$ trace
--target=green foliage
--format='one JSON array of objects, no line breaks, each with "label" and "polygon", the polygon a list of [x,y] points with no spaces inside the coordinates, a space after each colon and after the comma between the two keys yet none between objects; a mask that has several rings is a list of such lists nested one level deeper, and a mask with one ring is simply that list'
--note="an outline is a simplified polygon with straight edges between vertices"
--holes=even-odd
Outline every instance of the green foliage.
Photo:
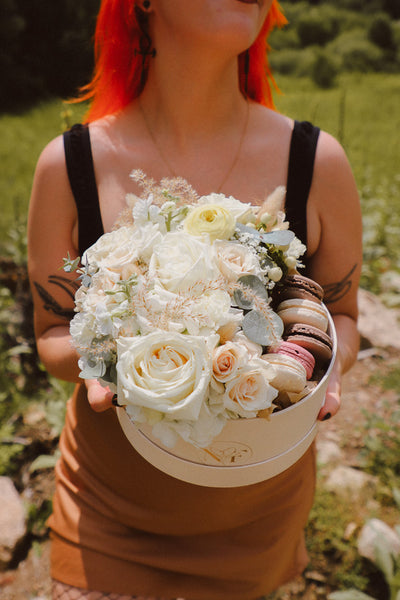
[{"label": "green foliage", "polygon": [[314,48],[310,47],[302,49],[288,48],[271,54],[270,61],[273,70],[285,75],[290,75],[298,77],[304,77],[310,74],[315,58]]},{"label": "green foliage", "polygon": [[340,13],[332,6],[327,4],[311,8],[300,16],[296,24],[297,33],[301,46],[318,45],[323,46],[336,37],[340,29]]},{"label": "green foliage", "polygon": [[357,28],[353,30],[344,32],[337,37],[329,46],[329,51],[337,57],[342,70],[347,71],[369,72],[370,71],[379,70],[383,64],[384,55],[381,48],[380,48],[368,40],[366,31]]},{"label": "green foliage", "polygon": [[311,70],[311,78],[318,87],[326,89],[331,88],[335,85],[338,70],[334,61],[325,51],[320,50],[316,54]]},{"label": "green foliage", "polygon": [[[295,64],[290,69],[288,50],[304,48],[311,49],[315,60],[319,57],[315,47],[325,47],[327,51],[325,57],[340,72],[366,72],[377,71],[400,72],[400,35],[397,29],[397,23],[392,20],[393,8],[389,0],[371,0],[367,3],[363,0],[330,0],[307,2],[303,0],[299,2],[281,2],[290,24],[282,31],[272,33],[270,40],[271,46],[277,50],[271,61],[277,72],[288,74],[302,74],[298,67],[300,59],[292,54]],[[307,74],[320,85],[315,78],[314,61],[309,61]]]},{"label": "green foliage", "polygon": [[392,51],[396,49],[396,45],[394,37],[392,22],[387,15],[383,13],[375,16],[370,23],[368,30],[368,37],[370,41],[382,49]]}]

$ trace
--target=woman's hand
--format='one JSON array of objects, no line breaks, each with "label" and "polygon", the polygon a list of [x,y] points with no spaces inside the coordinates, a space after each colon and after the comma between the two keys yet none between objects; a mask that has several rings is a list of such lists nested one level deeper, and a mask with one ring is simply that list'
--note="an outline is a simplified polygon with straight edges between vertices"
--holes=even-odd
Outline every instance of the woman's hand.
[{"label": "woman's hand", "polygon": [[95,379],[91,379],[89,380],[85,380],[85,384],[87,389],[88,396],[88,400],[91,407],[95,412],[102,412],[112,407],[113,405],[112,401],[114,394],[108,387],[104,387]]}]

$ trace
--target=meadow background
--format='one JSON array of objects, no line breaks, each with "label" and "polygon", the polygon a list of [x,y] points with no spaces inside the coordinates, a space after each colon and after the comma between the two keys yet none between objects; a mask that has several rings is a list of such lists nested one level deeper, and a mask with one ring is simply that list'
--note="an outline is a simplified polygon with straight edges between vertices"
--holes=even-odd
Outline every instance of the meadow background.
[{"label": "meadow background", "polygon": [[[37,358],[32,329],[32,310],[26,271],[26,218],[34,169],[41,150],[51,139],[82,118],[86,107],[65,102],[88,77],[92,66],[90,41],[99,0],[84,0],[77,8],[75,0],[43,0],[34,11],[32,0],[2,0],[0,7],[0,70],[2,77],[0,96],[0,474],[11,476],[19,490],[34,483],[44,472],[49,477],[57,452],[57,444],[63,421],[64,405],[71,387],[46,376]],[[377,295],[389,307],[400,308],[400,0],[293,0],[282,3],[290,22],[290,26],[271,35],[271,61],[280,93],[275,94],[276,109],[298,120],[309,120],[339,139],[346,151],[359,189],[364,221],[364,260],[361,286]],[[311,553],[326,552],[327,563],[333,572],[330,582],[332,588],[357,587],[366,591],[377,572],[359,561],[354,543],[343,541],[345,508],[320,491],[309,525],[312,536]],[[396,507],[394,490],[400,489],[400,367],[396,365],[383,375],[379,385],[394,392],[389,413],[392,427],[378,417],[365,419],[366,442],[372,426],[382,434],[368,445],[370,471],[382,479],[385,506]],[[46,518],[51,508],[50,493],[33,495],[27,506],[30,541],[41,541],[47,538]],[[388,600],[389,592],[382,591],[379,600]],[[345,563],[345,569],[332,568],[340,562]],[[400,559],[396,567],[400,586]],[[385,470],[378,456],[385,457]]]}]

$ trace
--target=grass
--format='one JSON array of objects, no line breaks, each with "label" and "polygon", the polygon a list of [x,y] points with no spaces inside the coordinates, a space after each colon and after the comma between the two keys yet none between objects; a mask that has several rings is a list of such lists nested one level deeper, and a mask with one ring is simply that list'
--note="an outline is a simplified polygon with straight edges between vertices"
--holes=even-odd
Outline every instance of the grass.
[{"label": "grass", "polygon": [[81,106],[67,106],[72,115],[66,114],[66,107],[61,100],[54,100],[49,102],[40,104],[34,108],[24,113],[16,115],[5,114],[0,116],[0,129],[2,133],[0,143],[0,203],[2,215],[0,226],[0,236],[9,230],[10,225],[20,220],[25,220],[35,167],[41,151],[50,140],[61,133],[65,129],[66,119],[71,124],[80,120],[83,111]]},{"label": "grass", "polygon": [[364,74],[343,75],[339,78],[337,87],[327,90],[320,90],[308,79],[301,80],[282,76],[277,77],[278,84],[284,93],[276,98],[278,110],[300,120],[309,120],[330,133],[342,143],[346,151],[360,191],[366,184],[378,189],[383,180],[398,181],[400,177],[399,152],[400,108],[398,100],[400,96],[400,75],[384,74]]}]

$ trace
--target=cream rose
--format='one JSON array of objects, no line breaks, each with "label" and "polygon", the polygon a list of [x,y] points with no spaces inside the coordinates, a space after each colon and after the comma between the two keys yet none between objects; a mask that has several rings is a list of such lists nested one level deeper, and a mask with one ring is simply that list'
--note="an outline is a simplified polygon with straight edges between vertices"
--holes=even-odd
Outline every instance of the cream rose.
[{"label": "cream rose", "polygon": [[227,382],[233,379],[237,374],[238,369],[246,364],[248,357],[247,350],[243,346],[228,341],[224,344],[216,348],[213,353],[213,375],[216,380],[223,383]]},{"label": "cream rose", "polygon": [[236,221],[245,224],[254,220],[255,220],[256,209],[250,204],[241,202],[232,196],[228,197],[223,194],[213,193],[209,195],[200,197],[197,204],[201,205],[214,204],[223,207],[231,213]]},{"label": "cream rose", "polygon": [[235,230],[235,220],[231,212],[225,208],[216,204],[206,204],[192,208],[183,223],[184,230],[191,235],[196,236],[201,236],[204,234],[208,234],[211,241],[218,239],[229,239],[233,234]]},{"label": "cream rose", "polygon": [[251,274],[258,276],[262,276],[263,272],[260,266],[258,258],[250,249],[245,246],[235,242],[231,242],[224,240],[219,240],[214,243],[214,248],[216,255],[216,263],[223,277],[229,282],[236,282],[238,278],[244,275]]},{"label": "cream rose", "polygon": [[194,420],[198,418],[202,404],[207,397],[211,374],[211,368],[208,349],[204,338],[191,336],[172,332],[157,331],[144,336],[129,338],[118,338],[117,343],[117,352],[118,396],[120,404],[137,406],[154,410],[172,419]]},{"label": "cream rose", "polygon": [[206,282],[216,278],[219,274],[218,270],[213,264],[211,259],[210,246],[184,232],[177,231],[166,234],[161,242],[154,249],[149,268],[149,280],[155,279],[167,290],[176,293],[187,291],[199,282]]},{"label": "cream rose", "polygon": [[265,369],[264,361],[260,359],[253,359],[244,367],[238,371],[237,376],[226,384],[226,389],[223,402],[226,409],[238,416],[248,418],[252,418],[257,416],[258,411],[270,408],[274,399],[278,394],[277,390],[270,385],[270,381],[275,372],[275,369]]}]

